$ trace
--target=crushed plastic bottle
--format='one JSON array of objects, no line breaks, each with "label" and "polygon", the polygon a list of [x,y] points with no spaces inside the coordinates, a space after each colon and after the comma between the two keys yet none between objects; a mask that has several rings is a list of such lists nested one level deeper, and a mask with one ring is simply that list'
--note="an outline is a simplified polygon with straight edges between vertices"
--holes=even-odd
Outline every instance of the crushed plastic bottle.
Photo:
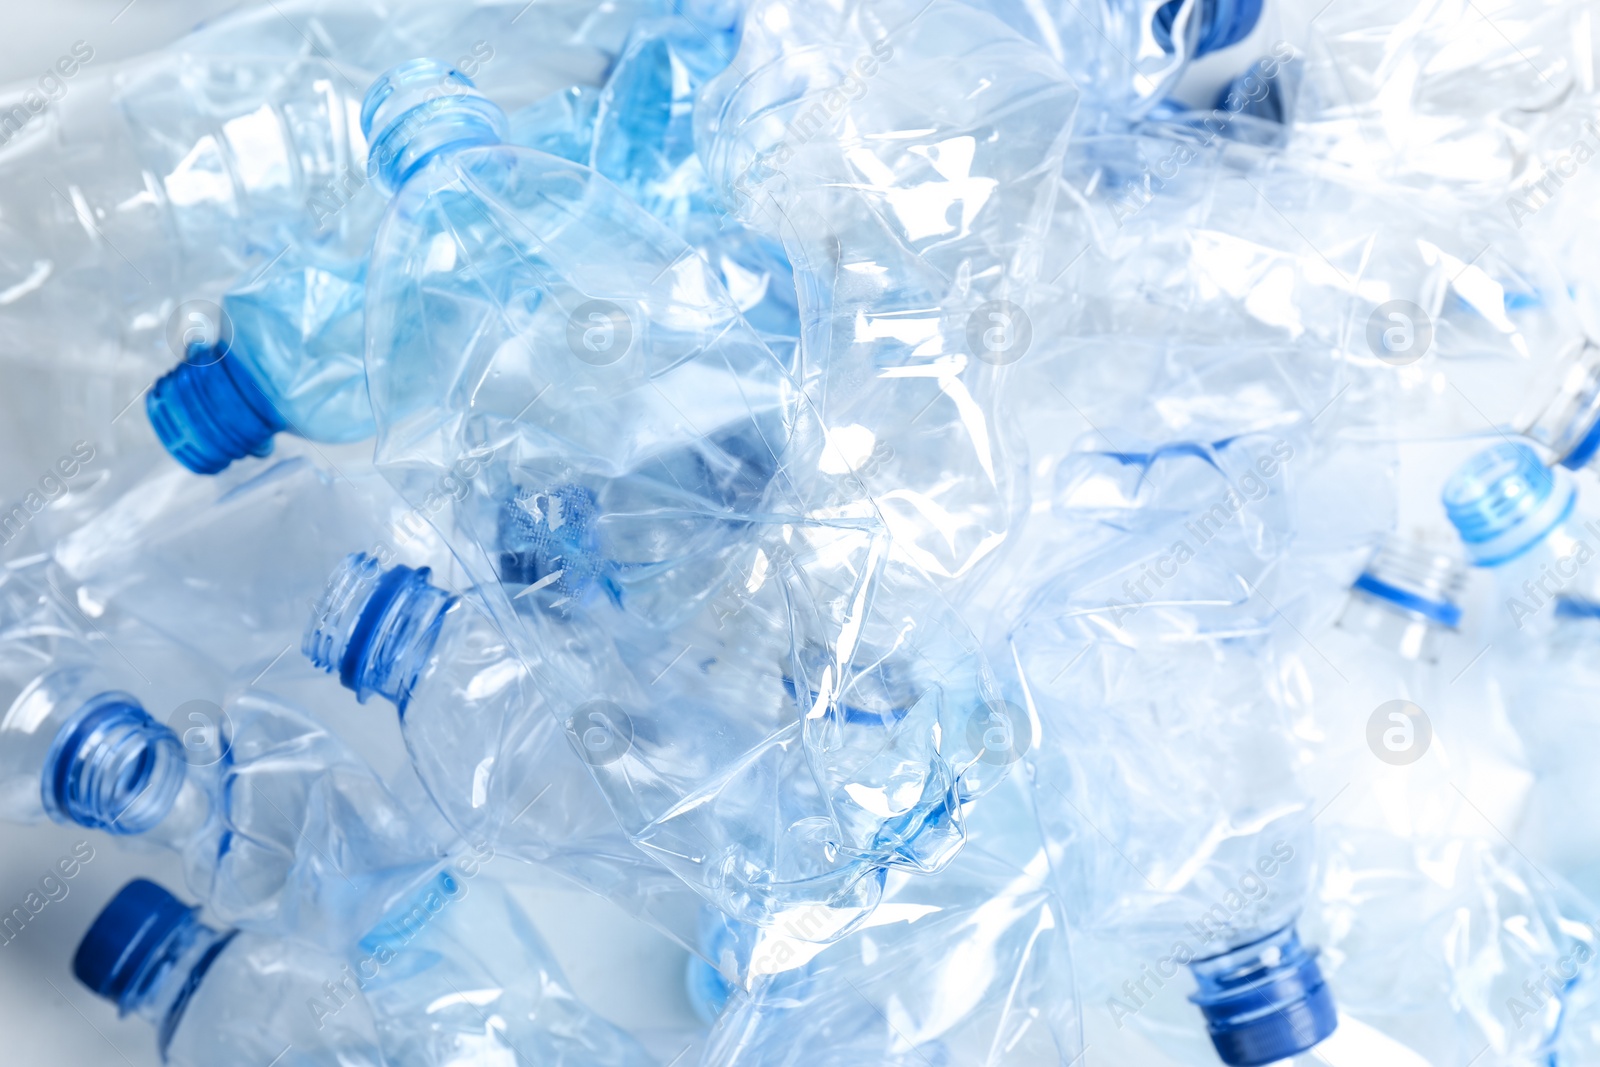
[{"label": "crushed plastic bottle", "polygon": [[548,709],[533,676],[474,602],[433,585],[428,568],[383,567],[370,555],[352,554],[331,574],[321,600],[309,614],[301,650],[314,666],[331,672],[364,703],[375,694],[393,704],[414,767],[430,798],[462,840],[493,849],[496,854],[558,870],[692,948],[694,899],[673,875],[634,846],[618,826],[602,794],[569,743],[569,735],[586,755],[606,756],[589,751],[589,723],[562,724]]},{"label": "crushed plastic bottle", "polygon": [[[1179,445],[1138,455],[1089,451],[1069,456],[1060,471],[1061,486],[1046,529],[1052,549],[1021,603],[1009,605],[1000,639],[1017,672],[1007,699],[1037,718],[1031,763],[1037,808],[1075,940],[1074,953],[1084,1008],[1103,1011],[1113,1025],[1133,1026],[1184,1059],[1200,1059],[1206,1033],[1226,1064],[1264,1064],[1308,1050],[1335,1031],[1336,1011],[1314,949],[1302,942],[1296,923],[1309,902],[1314,852],[1311,799],[1296,780],[1300,749],[1289,718],[1260,686],[1260,664],[1271,650],[1275,602],[1292,611],[1278,584],[1301,584],[1277,563],[1288,549],[1290,473],[1310,446],[1262,434],[1215,449]],[[1191,1007],[1178,993],[1185,968],[1192,977]]]},{"label": "crushed plastic bottle", "polygon": [[[467,454],[480,464],[466,491],[434,518],[562,722],[621,724],[626,742],[605,743],[590,769],[633,840],[722,909],[764,923],[786,908],[826,904],[839,911],[835,934],[873,901],[886,866],[937,871],[959,845],[961,805],[995,777],[982,772],[963,726],[984,708],[990,685],[976,642],[921,576],[887,565],[890,545],[842,452],[860,445],[859,436],[822,434],[792,379],[739,314],[704,260],[596,173],[500,141],[500,111],[463,81],[435,106],[417,94],[438,76],[437,64],[417,60],[375,83],[363,111],[394,199],[374,249],[369,283],[368,372],[380,428],[378,466],[408,500]],[[453,311],[421,327],[416,310],[446,292]],[[483,277],[508,296],[485,300]],[[462,373],[485,387],[461,390]]]},{"label": "crushed plastic bottle", "polygon": [[646,1067],[655,1062],[635,1041],[576,1000],[529,920],[507,893],[474,871],[443,869],[357,943],[344,950],[201,924],[196,911],[156,884],[140,879],[129,883],[109,902],[83,936],[73,961],[74,976],[92,992],[152,1023],[162,1061],[180,1067],[280,1062],[334,1067],[429,1067],[465,1056],[493,1056],[511,1062],[585,1063],[600,1067]]},{"label": "crushed plastic bottle", "polygon": [[[843,1067],[1070,1062],[1082,1054],[1064,910],[1052,891],[1048,864],[1022,783],[1012,780],[995,790],[973,821],[971,843],[943,874],[931,879],[896,872],[890,876],[883,899],[869,921],[847,939],[825,947],[809,943],[801,927],[757,929],[714,923],[708,931],[707,955],[720,969],[692,960],[693,980],[703,986],[707,1009],[727,1002],[711,1033],[703,1064],[721,1066],[797,1067],[822,1062]],[[732,994],[727,974],[747,988]]]},{"label": "crushed plastic bottle", "polygon": [[[179,854],[190,889],[224,920],[241,926],[311,938],[351,937],[368,928],[412,881],[435,864],[443,850],[361,759],[308,714],[263,687],[241,686],[218,703],[190,699],[169,716],[184,732],[156,719],[129,688],[89,645],[63,641],[45,658],[28,633],[49,615],[48,605],[8,624],[0,654],[0,698],[6,705],[0,724],[0,818],[19,823],[55,822],[80,826]],[[182,673],[190,664],[178,650],[160,648],[161,659],[152,661],[150,643],[139,644],[141,662]]]}]

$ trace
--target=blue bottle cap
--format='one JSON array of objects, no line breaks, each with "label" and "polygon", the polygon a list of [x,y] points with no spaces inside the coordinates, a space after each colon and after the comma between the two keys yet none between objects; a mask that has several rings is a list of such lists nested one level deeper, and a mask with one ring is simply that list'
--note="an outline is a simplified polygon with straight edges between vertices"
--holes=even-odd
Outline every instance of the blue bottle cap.
[{"label": "blue bottle cap", "polygon": [[1316,961],[1317,949],[1304,949],[1292,924],[1258,940],[1211,958],[1190,963],[1200,989],[1189,998],[1200,1007],[1206,1019],[1209,1034],[1220,1059],[1235,1067],[1256,1067],[1292,1057],[1315,1046],[1331,1034],[1337,1026],[1337,1013],[1332,996]]},{"label": "blue bottle cap", "polygon": [[173,955],[169,949],[175,934],[196,921],[197,909],[183,903],[159,885],[144,879],[135,879],[126,884],[101,911],[81,940],[72,963],[74,976],[93,993],[120,1004],[140,986],[152,963],[164,961]]},{"label": "blue bottle cap", "polygon": [[1575,503],[1575,491],[1565,471],[1547,469],[1534,449],[1525,444],[1507,442],[1488,448],[1468,460],[1448,480],[1441,495],[1446,512],[1476,565],[1486,567],[1502,564],[1525,553],[1568,517]]},{"label": "blue bottle cap", "polygon": [[155,826],[169,813],[186,776],[188,767],[178,737],[165,725],[154,720],[132,695],[112,691],[93,696],[59,731],[47,756],[42,778],[43,806],[57,820],[121,835],[144,833]]},{"label": "blue bottle cap", "polygon": [[246,455],[263,456],[271,452],[273,436],[288,426],[243,361],[222,348],[195,346],[180,364],[157,381],[146,397],[147,416],[159,440],[169,453],[186,468],[198,474],[215,474]]},{"label": "blue bottle cap", "polygon": [[420,57],[392,68],[373,83],[363,99],[360,125],[369,145],[368,175],[391,196],[415,173],[439,155],[477,146],[503,143],[510,125],[504,111],[482,94],[468,77],[448,64]]},{"label": "blue bottle cap", "polygon": [[1190,17],[1200,20],[1199,34],[1192,58],[1197,58],[1238,43],[1248,37],[1259,21],[1263,7],[1263,0],[1171,0],[1156,11],[1153,30],[1157,43],[1170,54],[1175,51],[1171,36],[1172,27],[1186,2],[1194,3],[1200,9]]}]

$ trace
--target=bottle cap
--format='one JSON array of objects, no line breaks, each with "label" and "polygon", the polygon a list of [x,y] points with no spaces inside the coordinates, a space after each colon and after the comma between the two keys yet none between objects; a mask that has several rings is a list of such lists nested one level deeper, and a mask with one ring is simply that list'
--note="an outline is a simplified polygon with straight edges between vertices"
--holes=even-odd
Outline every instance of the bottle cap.
[{"label": "bottle cap", "polygon": [[222,348],[195,346],[178,366],[156,381],[146,398],[146,411],[153,429],[166,450],[187,469],[200,474],[215,474],[246,455],[263,456],[271,452],[273,436],[288,426],[242,360]]},{"label": "bottle cap", "polygon": [[95,994],[119,1004],[138,985],[152,962],[170,957],[167,947],[177,932],[195,921],[196,908],[186,905],[158,884],[144,879],[135,879],[126,884],[98,915],[78,945],[72,964],[74,976]]},{"label": "bottle cap", "polygon": [[1206,1019],[1210,1037],[1221,1060],[1235,1067],[1254,1067],[1286,1059],[1310,1049],[1330,1035],[1337,1026],[1337,1014],[1332,995],[1316,962],[1317,949],[1304,949],[1292,924],[1260,939],[1217,956],[1191,963],[1200,990],[1189,998],[1200,1007]]},{"label": "bottle cap", "polygon": [[1507,442],[1486,449],[1465,462],[1448,480],[1441,495],[1446,512],[1476,565],[1487,567],[1504,563],[1528,551],[1569,516],[1575,501],[1575,491],[1566,473],[1545,467],[1536,451],[1527,444]]}]

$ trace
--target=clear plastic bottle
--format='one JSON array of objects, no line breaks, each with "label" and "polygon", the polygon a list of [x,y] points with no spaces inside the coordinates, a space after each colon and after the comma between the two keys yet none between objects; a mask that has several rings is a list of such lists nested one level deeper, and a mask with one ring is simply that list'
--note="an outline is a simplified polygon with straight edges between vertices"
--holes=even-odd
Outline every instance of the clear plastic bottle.
[{"label": "clear plastic bottle", "polygon": [[[306,655],[359,694],[379,692],[395,703],[420,774],[451,821],[501,833],[513,853],[582,851],[542,828],[515,826],[515,814],[495,798],[545,780],[578,828],[594,809],[564,763],[575,749],[631,843],[715,906],[746,922],[763,925],[806,911],[818,942],[837,936],[872,906],[888,867],[927,872],[939,870],[961,845],[962,804],[994,784],[1000,769],[984,762],[970,722],[984,712],[987,681],[981,661],[948,618],[922,617],[916,647],[906,647],[895,620],[870,614],[859,620],[848,652],[810,618],[790,616],[785,600],[806,588],[765,581],[722,615],[712,611],[669,635],[614,619],[540,617],[526,668],[489,620],[407,567],[383,569],[368,557],[353,556],[335,573],[307,631]],[[590,827],[572,832],[602,851],[607,838]],[[897,599],[891,583],[878,579],[884,600]],[[674,926],[692,942],[693,922]],[[554,737],[539,716],[558,726]]]},{"label": "clear plastic bottle", "polygon": [[53,820],[124,837],[179,853],[190,888],[227,922],[314,938],[354,936],[375,922],[398,894],[437,862],[442,847],[429,842],[372,770],[323,727],[267,690],[245,689],[218,705],[196,705],[181,737],[87,658],[59,663],[35,678],[8,676],[1,685],[11,697],[0,728],[0,817],[19,824]]},{"label": "clear plastic bottle", "polygon": [[501,579],[521,592],[537,569],[529,541],[595,538],[604,550],[605,571],[565,573],[562,593],[577,604],[600,595],[665,624],[702,603],[729,574],[729,550],[754,523],[779,521],[770,511],[798,516],[798,504],[773,504],[769,483],[821,441],[794,438],[796,393],[782,366],[742,317],[706,262],[603,178],[576,164],[503,143],[506,117],[461,75],[430,60],[397,67],[372,86],[361,117],[373,143],[375,181],[394,198],[377,237],[369,270],[367,340],[369,384],[379,428],[377,464],[407,497],[469,455],[482,464],[467,493],[439,523],[448,539],[457,533],[508,567]]},{"label": "clear plastic bottle", "polygon": [[[1320,585],[1315,566],[1286,564],[1294,528],[1293,487],[1311,457],[1304,440],[1259,435],[1213,447],[1175,444],[1149,453],[1081,452],[1062,465],[1053,510],[1036,514],[1043,551],[1013,560],[1031,576],[998,618],[1004,659],[1015,665],[1007,700],[1031,716],[1033,797],[1073,936],[1081,1001],[1114,1028],[1134,1027],[1184,1059],[1202,1058],[1206,1035],[1227,1064],[1265,1064],[1311,1049],[1334,1031],[1337,1011],[1316,954],[1300,937],[1313,883],[1313,801],[1297,779],[1302,744],[1289,717],[1260,683],[1263,665],[1270,663],[1277,608],[1292,613],[1305,585]],[[1193,982],[1187,1005],[1181,993],[1186,969]]]},{"label": "clear plastic bottle", "polygon": [[216,478],[201,479],[170,467],[133,486],[106,509],[66,536],[53,550],[62,590],[86,616],[104,626],[121,617],[134,617],[213,662],[238,670],[254,662],[259,668],[299,644],[307,609],[320,593],[332,568],[354,547],[410,560],[432,560],[443,554],[426,520],[458,484],[452,479],[423,500],[425,507],[408,511],[381,478],[352,462],[333,467],[320,457],[289,454],[273,461],[236,464]]},{"label": "clear plastic bottle", "polygon": [[763,1067],[794,1067],[822,1063],[835,1067],[944,1067],[962,1064],[1069,1064],[1084,1052],[1063,910],[1052,890],[1048,864],[1023,783],[1014,779],[998,787],[972,821],[972,842],[945,872],[932,879],[897,873],[889,877],[882,902],[867,923],[836,943],[824,946],[807,943],[801,923],[759,930],[722,923],[708,926],[707,956],[721,971],[695,960],[694,981],[706,986],[706,1008],[719,1007],[703,1061],[707,1065],[759,1064]]},{"label": "clear plastic bottle", "polygon": [[1553,623],[1547,640],[1490,661],[1502,668],[1509,709],[1535,778],[1513,840],[1536,866],[1565,878],[1594,902],[1600,905],[1600,833],[1592,820],[1573,817],[1573,812],[1594,810],[1600,786],[1587,757],[1596,739],[1597,722],[1590,712],[1597,672],[1596,644],[1600,639],[1600,605],[1579,595],[1558,595],[1553,606]]},{"label": "clear plastic bottle", "polygon": [[199,922],[196,912],[161,887],[145,880],[130,881],[102,911],[81,940],[73,962],[74,974],[89,990],[153,1024],[162,1061],[181,1067],[209,1067],[220,1062],[358,1067],[434,1067],[475,1057],[520,1064],[576,1062],[603,1067],[647,1067],[654,1062],[635,1041],[578,1002],[526,915],[491,881],[446,868],[353,946],[281,940],[236,930],[218,930]]},{"label": "clear plastic bottle", "polygon": [[433,50],[475,67],[519,107],[563,85],[598,83],[634,19],[654,6],[646,0],[624,0],[599,7],[577,0],[543,3],[531,11],[509,0],[442,5],[423,0],[384,4],[363,0],[290,0],[272,7],[249,8],[212,20],[164,51],[113,65],[96,60],[92,42],[78,42],[60,59],[57,97],[40,108],[35,85],[4,94],[6,115],[26,117],[19,130],[13,118],[0,145],[0,179],[10,192],[0,227],[0,325],[13,340],[6,357],[91,370],[134,365],[148,374],[183,353],[184,301],[218,299],[224,288],[249,278],[289,247],[348,260],[363,254],[384,202],[365,188],[366,146],[357,121],[361,88],[377,73],[421,50]]},{"label": "clear plastic bottle", "polygon": [[800,329],[793,271],[780,244],[723,213],[694,146],[694,103],[704,85],[727,67],[738,48],[738,11],[711,11],[643,21],[634,28],[602,91],[594,121],[592,154],[584,157],[599,172],[678,233],[714,267],[744,316],[782,359],[792,359]]},{"label": "clear plastic bottle", "polygon": [[633,845],[606,806],[606,799],[568,743],[571,728],[580,747],[590,740],[589,723],[563,724],[551,713],[534,678],[489,619],[472,601],[434,586],[427,568],[382,567],[370,555],[354,554],[329,576],[327,588],[308,618],[301,652],[317,667],[331,672],[364,703],[376,694],[394,705],[412,763],[430,798],[464,841],[493,848],[495,854],[559,870],[682,942],[693,944],[692,929],[686,921],[695,900],[677,879]]},{"label": "clear plastic bottle", "polygon": [[140,879],[128,883],[104,908],[84,936],[73,959],[73,975],[92,992],[116,1004],[120,1015],[135,1014],[152,1024],[161,1061],[179,1067],[205,1067],[220,1062],[255,1063],[285,1062],[318,1067],[386,1067],[370,1008],[359,998],[325,1021],[306,1011],[306,1002],[323,996],[322,983],[339,976],[339,960],[316,946],[207,926],[198,920],[197,912],[154,883]]},{"label": "clear plastic bottle", "polygon": [[1284,645],[1274,657],[1273,690],[1315,752],[1301,778],[1317,798],[1321,827],[1391,835],[1406,842],[1430,843],[1456,838],[1499,841],[1494,826],[1513,826],[1529,784],[1528,772],[1517,757],[1517,743],[1500,701],[1481,689],[1449,684],[1481,649],[1462,640],[1464,592],[1470,574],[1466,560],[1426,543],[1389,535],[1369,559],[1342,598],[1325,598],[1308,624],[1282,634]]}]

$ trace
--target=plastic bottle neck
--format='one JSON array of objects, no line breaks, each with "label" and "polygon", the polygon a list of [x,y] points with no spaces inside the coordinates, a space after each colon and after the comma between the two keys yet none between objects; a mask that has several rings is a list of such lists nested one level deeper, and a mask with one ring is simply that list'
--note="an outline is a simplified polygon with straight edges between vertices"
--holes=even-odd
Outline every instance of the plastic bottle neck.
[{"label": "plastic bottle neck", "polygon": [[1223,1062],[1238,1067],[1254,1067],[1283,1060],[1312,1048],[1332,1033],[1338,1021],[1334,1002],[1316,960],[1317,950],[1303,947],[1292,924],[1257,940],[1189,965],[1199,988],[1189,999],[1202,1009],[1215,1049]]},{"label": "plastic bottle neck", "polygon": [[1575,502],[1575,491],[1565,470],[1546,468],[1537,453],[1527,444],[1508,442],[1488,448],[1468,460],[1448,479],[1441,496],[1447,514],[1476,565],[1486,567],[1502,565],[1530,551],[1569,517]]},{"label": "plastic bottle neck", "polygon": [[1350,597],[1337,623],[1341,629],[1359,634],[1406,659],[1433,659],[1437,654],[1434,644],[1444,633],[1458,629],[1463,615],[1458,602],[1468,575],[1465,560],[1398,537],[1391,537],[1383,544],[1351,586]]},{"label": "plastic bottle neck", "polygon": [[348,556],[332,575],[307,628],[301,651],[319,668],[338,672],[342,684],[353,691],[363,703],[374,692],[393,702],[403,714],[412,691],[429,661],[448,613],[460,598],[431,585],[429,568],[392,567],[385,571],[371,555],[359,553]]},{"label": "plastic bottle neck", "polygon": [[180,364],[157,381],[146,396],[146,411],[152,427],[165,449],[186,468],[198,474],[215,474],[246,455],[265,456],[271,451],[273,437],[288,426],[243,360],[223,346],[195,346]]},{"label": "plastic bottle neck", "polygon": [[105,692],[89,699],[58,731],[42,770],[41,790],[45,809],[54,819],[114,834],[143,834],[158,825],[171,811],[189,771],[178,739],[168,727],[155,721],[129,693]]},{"label": "plastic bottle neck", "polygon": [[141,878],[128,883],[105,907],[81,940],[73,961],[74,976],[94,993],[117,1005],[120,1016],[135,1013],[155,1025],[163,1055],[187,1007],[209,969],[237,932],[216,930],[198,921],[197,909],[184,904],[161,887]]},{"label": "plastic bottle neck", "polygon": [[369,145],[368,174],[391,197],[408,180],[431,161],[474,147],[503,143],[510,127],[504,111],[478,91],[471,80],[451,66],[432,59],[415,59],[394,67],[372,84],[363,101],[360,124]]}]

